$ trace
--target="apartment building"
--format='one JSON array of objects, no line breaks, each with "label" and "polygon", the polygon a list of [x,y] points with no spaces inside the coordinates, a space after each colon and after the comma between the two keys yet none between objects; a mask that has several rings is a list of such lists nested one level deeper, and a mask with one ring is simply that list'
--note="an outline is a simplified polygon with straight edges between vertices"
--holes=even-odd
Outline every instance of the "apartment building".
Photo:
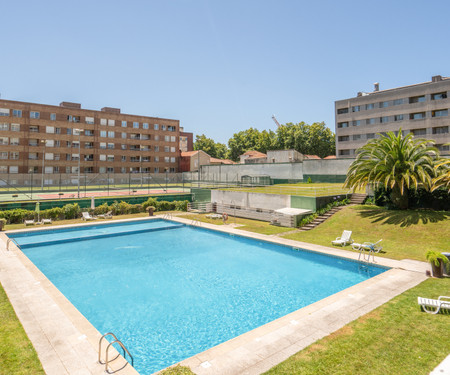
[{"label": "apartment building", "polygon": [[83,109],[79,103],[63,102],[58,106],[7,100],[0,100],[0,173],[43,173],[47,174],[58,173],[77,173],[80,166],[80,173],[157,173],[178,171],[180,125],[178,120],[127,114],[122,114],[119,108],[104,107],[100,111]]},{"label": "apartment building", "polygon": [[411,133],[417,137],[434,140],[442,155],[450,155],[450,146],[445,144],[450,142],[450,77],[433,76],[431,81],[387,90],[379,90],[379,84],[375,83],[374,91],[370,93],[359,92],[356,98],[335,101],[336,154],[337,158],[355,157],[355,151],[362,146],[369,140],[391,131],[397,133],[401,130],[404,134]]}]

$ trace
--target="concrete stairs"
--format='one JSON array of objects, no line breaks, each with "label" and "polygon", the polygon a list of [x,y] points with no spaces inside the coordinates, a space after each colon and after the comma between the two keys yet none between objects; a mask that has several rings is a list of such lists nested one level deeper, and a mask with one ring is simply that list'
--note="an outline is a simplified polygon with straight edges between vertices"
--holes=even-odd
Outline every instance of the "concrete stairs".
[{"label": "concrete stairs", "polygon": [[307,231],[312,229],[316,227],[332,216],[342,208],[344,206],[339,206],[341,207],[335,207],[326,213],[320,216],[318,216],[315,220],[308,224],[300,228],[299,231]]},{"label": "concrete stairs", "polygon": [[367,194],[361,194],[353,193],[350,200],[350,204],[353,205],[363,204],[365,199],[367,198]]}]

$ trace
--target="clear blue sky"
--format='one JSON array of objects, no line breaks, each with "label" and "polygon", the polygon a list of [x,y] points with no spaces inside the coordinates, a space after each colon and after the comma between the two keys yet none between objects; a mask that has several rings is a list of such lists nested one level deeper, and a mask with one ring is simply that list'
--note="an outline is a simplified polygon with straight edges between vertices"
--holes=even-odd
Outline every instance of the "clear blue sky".
[{"label": "clear blue sky", "polygon": [[2,3],[2,25],[3,45],[0,63],[0,92],[3,99],[27,101],[58,105],[62,101],[80,102],[84,108],[99,109],[104,106],[121,107],[121,112],[179,119],[186,130],[199,134],[203,133],[217,141],[226,142],[234,133],[252,126],[261,129],[276,129],[270,115],[275,114],[280,123],[324,121],[334,132],[334,101],[354,96],[359,91],[372,91],[374,82],[378,81],[382,89],[428,81],[434,75],[450,76],[449,21],[450,1],[383,0],[379,1],[285,1],[243,0],[77,1],[34,1],[6,1]]}]

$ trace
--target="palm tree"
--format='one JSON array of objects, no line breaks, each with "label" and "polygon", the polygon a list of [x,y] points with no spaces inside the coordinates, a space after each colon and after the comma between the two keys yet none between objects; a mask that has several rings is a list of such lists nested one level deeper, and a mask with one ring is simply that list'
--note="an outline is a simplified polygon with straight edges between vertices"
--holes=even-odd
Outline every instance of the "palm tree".
[{"label": "palm tree", "polygon": [[433,180],[433,185],[431,189],[431,191],[433,191],[437,189],[442,187],[448,190],[450,194],[450,159],[440,159],[436,164],[435,168],[437,176]]},{"label": "palm tree", "polygon": [[397,208],[408,209],[408,191],[411,187],[417,190],[419,186],[428,189],[432,186],[432,179],[434,175],[434,162],[439,150],[431,146],[434,142],[422,139],[414,139],[411,133],[403,137],[401,128],[397,135],[391,132],[370,141],[358,150],[356,159],[351,165],[348,171],[345,186],[351,188],[364,188],[368,185],[375,186],[380,185],[392,189],[391,200]]}]

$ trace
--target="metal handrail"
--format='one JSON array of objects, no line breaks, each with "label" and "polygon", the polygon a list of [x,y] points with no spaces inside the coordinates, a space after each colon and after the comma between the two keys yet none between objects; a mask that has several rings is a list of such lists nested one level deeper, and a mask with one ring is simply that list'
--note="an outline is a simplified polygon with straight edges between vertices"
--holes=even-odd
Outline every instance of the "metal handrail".
[{"label": "metal handrail", "polygon": [[[128,361],[120,368],[114,371],[109,371],[108,368],[108,363],[110,362],[108,359],[108,353],[109,349],[113,344],[117,343],[124,351],[124,358],[125,356],[125,352],[128,354],[131,359],[131,366],[134,367],[134,361],[133,357],[128,350],[120,340],[115,340],[108,345],[106,349],[105,367],[105,371],[109,374],[113,374],[121,370],[127,366],[128,365]],[[115,358],[110,361],[116,360],[118,356],[115,357]]]},{"label": "metal handrail", "polygon": [[17,241],[13,238],[8,238],[6,246],[6,250],[9,251],[9,243],[12,242],[21,250],[21,248]]},{"label": "metal handrail", "polygon": [[[112,345],[117,343],[123,350],[123,356],[126,360],[125,352],[131,359],[131,366],[134,367],[134,358],[128,350],[124,345],[112,332],[108,332],[101,337],[99,341],[98,362],[105,365],[105,373],[112,374],[121,370],[126,367],[129,362],[128,361],[120,368],[114,371],[107,370],[109,363],[115,360],[120,357],[120,353],[116,354],[118,355],[111,359],[108,358],[109,349]],[[102,343],[103,339],[106,339],[106,336],[111,336],[115,339],[106,347],[105,356],[105,362],[101,362],[101,351]]]}]

